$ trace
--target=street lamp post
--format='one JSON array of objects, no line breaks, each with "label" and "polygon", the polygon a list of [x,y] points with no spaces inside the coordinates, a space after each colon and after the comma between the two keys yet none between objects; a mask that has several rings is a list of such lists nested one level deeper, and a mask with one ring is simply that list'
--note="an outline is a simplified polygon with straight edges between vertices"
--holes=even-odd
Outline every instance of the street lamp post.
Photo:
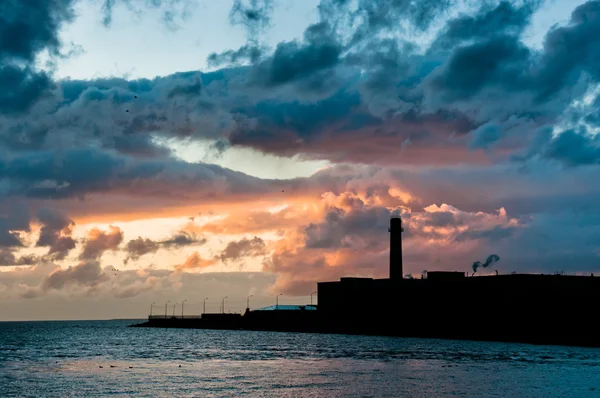
[{"label": "street lamp post", "polygon": [[311,307],[313,304],[313,294],[314,296],[317,292],[315,291],[311,293]]},{"label": "street lamp post", "polygon": [[203,314],[206,313],[206,300],[209,298],[205,298],[203,302]]},{"label": "street lamp post", "polygon": [[176,305],[177,305],[177,302],[176,302],[173,307],[173,312],[172,316],[174,317]]},{"label": "street lamp post", "polygon": [[281,293],[277,295],[276,298],[276,309],[278,309],[278,297],[282,295],[282,293]]},{"label": "street lamp post", "polygon": [[150,316],[152,316],[153,305],[157,302],[153,302],[152,304],[151,302]]},{"label": "street lamp post", "polygon": [[184,302],[188,300],[186,299],[185,298],[182,302],[182,318],[183,320],[184,312]]},{"label": "street lamp post", "polygon": [[225,300],[227,297],[226,295],[222,300],[222,313],[225,313],[225,308],[224,306]]},{"label": "street lamp post", "polygon": [[167,318],[167,305],[170,301],[170,300],[166,302],[165,305],[165,318]]},{"label": "street lamp post", "polygon": [[252,296],[253,298],[253,295],[251,295],[247,297],[247,308],[249,311],[249,300]]}]

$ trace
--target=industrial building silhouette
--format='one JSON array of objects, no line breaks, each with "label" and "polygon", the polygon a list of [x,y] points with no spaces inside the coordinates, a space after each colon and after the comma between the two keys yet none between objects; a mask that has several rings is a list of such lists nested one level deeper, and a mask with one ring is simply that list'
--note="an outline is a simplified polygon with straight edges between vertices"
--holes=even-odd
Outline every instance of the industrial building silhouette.
[{"label": "industrial building silhouette", "polygon": [[600,346],[600,328],[596,319],[600,302],[600,278],[588,276],[517,274],[469,277],[465,272],[430,271],[424,279],[403,278],[402,242],[402,223],[400,218],[391,218],[390,223],[390,247],[389,278],[383,279],[344,277],[337,281],[317,282],[319,302],[316,311],[308,311],[305,305],[292,310],[248,311],[243,315],[220,317],[216,314],[196,320],[173,319],[151,319],[145,324],[135,326],[212,328],[357,334],[518,342],[526,343]]}]

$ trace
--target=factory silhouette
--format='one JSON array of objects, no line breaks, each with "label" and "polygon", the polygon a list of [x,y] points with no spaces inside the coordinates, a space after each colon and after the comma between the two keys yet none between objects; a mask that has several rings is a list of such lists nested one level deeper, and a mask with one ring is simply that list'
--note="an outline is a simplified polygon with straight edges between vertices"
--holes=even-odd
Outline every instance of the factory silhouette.
[{"label": "factory silhouette", "polygon": [[600,347],[600,328],[595,318],[600,300],[600,278],[589,276],[522,274],[493,275],[472,277],[479,267],[486,268],[500,259],[497,255],[490,255],[485,262],[474,262],[472,276],[464,272],[430,271],[418,278],[405,278],[403,272],[402,239],[402,223],[400,218],[390,218],[390,239],[389,278],[383,279],[344,277],[337,281],[317,283],[318,305],[273,306],[251,311],[247,308],[245,314],[204,314],[194,317],[150,316],[147,322],[131,326],[256,330],[374,335],[531,343],[590,346]]}]

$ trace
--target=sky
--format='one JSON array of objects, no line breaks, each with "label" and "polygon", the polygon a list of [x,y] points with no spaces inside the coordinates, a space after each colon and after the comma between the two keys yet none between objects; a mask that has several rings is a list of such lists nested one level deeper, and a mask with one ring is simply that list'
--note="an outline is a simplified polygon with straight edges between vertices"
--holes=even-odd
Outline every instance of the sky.
[{"label": "sky", "polygon": [[404,226],[404,271],[407,278],[438,270],[472,271],[473,264],[495,254],[500,260],[476,273],[600,273],[600,90],[600,0],[422,0],[233,0],[7,0],[0,2],[0,252],[0,320],[143,318],[149,313],[184,313],[217,312],[225,298],[226,312],[241,312],[250,296],[250,307],[308,303],[319,281],[336,280],[343,276],[388,277],[389,219],[400,215]]}]

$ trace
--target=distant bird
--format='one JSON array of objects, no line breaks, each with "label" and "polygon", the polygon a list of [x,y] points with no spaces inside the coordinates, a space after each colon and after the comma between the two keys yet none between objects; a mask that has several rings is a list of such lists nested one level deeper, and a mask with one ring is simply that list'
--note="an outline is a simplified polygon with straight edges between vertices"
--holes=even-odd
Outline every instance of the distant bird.
[{"label": "distant bird", "polygon": [[117,366],[114,365],[110,365],[110,368],[114,368]]},{"label": "distant bird", "polygon": [[103,366],[99,366],[99,368],[103,368]]},{"label": "distant bird", "polygon": [[134,367],[130,366],[129,365],[129,369],[132,369]]},{"label": "distant bird", "polygon": [[135,96],[133,97],[136,99],[139,97]]},{"label": "distant bird", "polygon": [[284,190],[280,191],[283,192],[284,192]]},{"label": "distant bird", "polygon": [[179,368],[181,368],[181,365],[179,365]]},{"label": "distant bird", "polygon": [[129,112],[129,110],[126,110],[126,112]]}]

